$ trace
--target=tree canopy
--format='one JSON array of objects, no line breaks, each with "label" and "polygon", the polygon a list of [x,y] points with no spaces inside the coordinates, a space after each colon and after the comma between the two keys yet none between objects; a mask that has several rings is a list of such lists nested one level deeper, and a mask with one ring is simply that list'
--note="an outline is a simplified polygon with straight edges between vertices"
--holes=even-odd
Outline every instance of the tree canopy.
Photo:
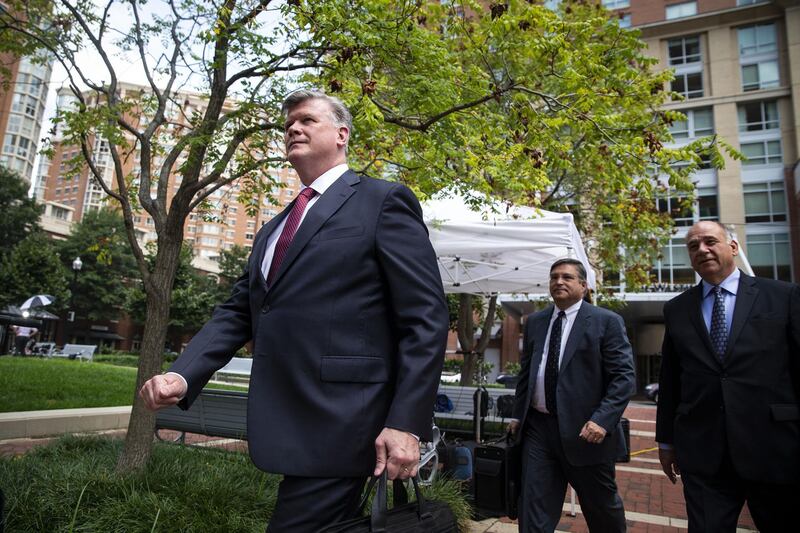
[{"label": "tree canopy", "polygon": [[[218,287],[217,280],[213,277],[201,274],[192,265],[192,248],[185,244],[181,250],[179,263],[172,289],[169,326],[178,332],[189,331],[197,331],[211,316],[214,307],[229,295],[221,293]],[[145,324],[148,317],[146,307],[146,296],[141,283],[137,282],[129,287],[127,291],[125,307],[134,321],[140,324]],[[155,250],[151,249],[148,255],[148,261],[155,262]]]},{"label": "tree canopy", "polygon": [[37,205],[34,199],[28,196],[29,185],[20,176],[4,166],[0,165],[0,214],[0,258],[4,257],[30,233],[39,229],[39,218],[43,210],[41,206]]},{"label": "tree canopy", "polygon": [[42,232],[35,232],[30,234],[13,248],[10,253],[0,258],[0,307],[11,304],[18,306],[31,296],[39,294],[48,294],[56,299],[46,310],[56,313],[66,308],[71,294],[69,289],[68,272],[61,262],[52,240]]},{"label": "tree canopy", "polygon": [[[102,4],[69,0],[9,0],[0,15],[0,52],[32,56],[33,62],[54,59],[65,68],[76,105],[61,108],[55,120],[64,143],[80,147],[80,156],[72,160],[73,172],[87,171],[121,209],[146,296],[147,314],[138,384],[159,371],[186,217],[223,186],[236,182],[240,198],[252,211],[275,188],[277,179],[267,169],[284,165],[280,103],[290,88],[305,85],[322,87],[342,98],[356,116],[350,154],[351,167],[373,176],[407,183],[422,199],[443,191],[460,194],[477,206],[490,197],[577,213],[580,230],[594,243],[589,252],[597,267],[636,271],[647,265],[670,230],[670,219],[656,211],[654,197],[659,186],[690,192],[690,176],[705,151],[713,164],[722,164],[718,139],[699,140],[687,148],[670,149],[668,125],[681,115],[659,110],[669,95],[662,89],[672,74],[658,71],[635,30],[622,29],[599,4],[566,1],[555,11],[521,0],[483,5],[477,1],[423,2],[416,0],[203,0],[109,0]],[[135,403],[121,468],[142,464],[151,447],[153,418]],[[134,233],[133,217],[141,209],[151,217],[158,237],[156,255],[150,261]],[[108,180],[91,152],[98,137],[107,141],[113,179]],[[137,70],[147,81],[144,91],[122,93],[120,78]],[[204,106],[194,106],[180,89],[193,89],[203,97]],[[103,75],[90,74],[86,64],[103,69]],[[137,159],[132,173],[124,166],[130,157]]]},{"label": "tree canopy", "polygon": [[71,233],[66,239],[58,244],[58,251],[63,264],[67,270],[71,272],[73,260],[77,257],[81,258],[83,265],[74,283],[74,306],[76,311],[92,320],[106,320],[119,317],[125,301],[126,286],[138,278],[139,274],[125,234],[124,221],[118,210],[105,208],[86,212],[81,221],[74,224]]}]

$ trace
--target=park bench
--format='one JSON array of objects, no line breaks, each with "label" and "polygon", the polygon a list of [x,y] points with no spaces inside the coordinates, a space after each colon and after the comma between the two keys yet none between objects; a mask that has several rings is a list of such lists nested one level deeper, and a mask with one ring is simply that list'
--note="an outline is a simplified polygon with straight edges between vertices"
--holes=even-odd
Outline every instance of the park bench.
[{"label": "park bench", "polygon": [[61,357],[65,357],[71,359],[79,359],[82,361],[92,361],[95,352],[98,346],[94,345],[65,344],[62,349],[51,352],[50,356]]},{"label": "park bench", "polygon": [[233,357],[229,363],[215,373],[214,379],[231,382],[249,382],[249,380],[252,368],[253,359],[249,358]]},{"label": "park bench", "polygon": [[247,427],[246,420],[248,392],[204,389],[188,410],[183,410],[176,406],[172,406],[159,410],[156,414],[156,437],[162,440],[158,432],[163,429],[175,430],[181,432],[180,436],[175,440],[185,443],[185,432],[194,433],[212,436],[247,440]]},{"label": "park bench", "polygon": [[[477,388],[473,386],[465,387],[458,386],[440,385],[438,391],[439,397],[434,415],[435,424],[449,434],[455,434],[465,437],[474,436],[474,395]],[[509,420],[510,414],[507,410],[504,414],[498,407],[504,404],[513,403],[513,391],[503,388],[492,388],[486,387],[486,393],[488,397],[488,410],[487,415],[484,419],[481,433],[484,437],[502,435]],[[447,402],[441,399],[442,395],[446,396]],[[451,409],[441,408],[452,405]],[[500,397],[506,397],[502,401]]]}]

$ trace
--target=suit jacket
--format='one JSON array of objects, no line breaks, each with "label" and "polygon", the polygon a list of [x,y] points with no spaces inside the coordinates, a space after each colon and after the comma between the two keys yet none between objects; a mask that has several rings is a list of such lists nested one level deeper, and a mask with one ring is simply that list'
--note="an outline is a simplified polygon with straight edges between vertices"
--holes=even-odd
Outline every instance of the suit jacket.
[{"label": "suit jacket", "polygon": [[685,472],[709,476],[717,473],[727,450],[738,473],[747,480],[777,483],[796,482],[800,474],[800,415],[798,411],[798,391],[800,387],[800,287],[793,284],[741,274],[726,353],[722,362],[714,355],[701,310],[702,288],[700,284],[671,300],[664,308],[666,330],[663,344],[656,435],[657,442],[674,444],[679,467]]},{"label": "suit jacket", "polygon": [[224,366],[241,346],[252,338],[254,351],[248,403],[248,440],[251,459],[262,470],[296,476],[349,477],[371,474],[375,460],[374,441],[384,426],[414,433],[424,439],[430,437],[433,405],[443,362],[448,328],[448,312],[437,264],[416,197],[403,185],[362,177],[348,170],[310,207],[291,244],[271,286],[267,287],[261,268],[267,238],[291,209],[291,205],[258,232],[246,270],[234,285],[230,298],[219,307],[170,370],[185,377],[190,388],[180,406],[187,409],[216,370]]},{"label": "suit jacket", "polygon": [[[566,343],[559,371],[557,387],[558,425],[564,452],[571,465],[580,466],[612,462],[626,446],[620,422],[624,410],[635,388],[635,374],[632,352],[621,317],[613,312],[582,302]],[[520,377],[516,390],[514,414],[524,428],[525,419],[532,408],[533,393],[553,310],[551,306],[544,310],[529,316],[525,326]],[[601,444],[588,443],[579,437],[580,429],[590,420],[607,430],[607,436]]]}]

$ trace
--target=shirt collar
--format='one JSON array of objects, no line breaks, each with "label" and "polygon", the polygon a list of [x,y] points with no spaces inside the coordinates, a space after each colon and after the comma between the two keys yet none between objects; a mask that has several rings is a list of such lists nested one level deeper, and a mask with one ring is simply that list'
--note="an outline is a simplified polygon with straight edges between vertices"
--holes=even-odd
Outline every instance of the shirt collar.
[{"label": "shirt collar", "polygon": [[[730,293],[736,296],[738,288],[740,276],[740,272],[737,267],[732,273],[719,284],[721,288]],[[713,289],[715,286],[702,279],[703,297],[704,299]]]},{"label": "shirt collar", "polygon": [[[565,315],[569,317],[577,314],[584,300],[580,300],[574,304],[566,309],[564,309]],[[558,315],[559,311],[561,311],[557,305],[554,305],[553,316],[554,317]]]},{"label": "shirt collar", "polygon": [[[318,195],[322,195],[332,184],[348,170],[348,164],[341,164],[336,166],[335,166],[325,172],[313,181],[310,186]],[[300,191],[304,190],[307,186],[302,186]]]}]

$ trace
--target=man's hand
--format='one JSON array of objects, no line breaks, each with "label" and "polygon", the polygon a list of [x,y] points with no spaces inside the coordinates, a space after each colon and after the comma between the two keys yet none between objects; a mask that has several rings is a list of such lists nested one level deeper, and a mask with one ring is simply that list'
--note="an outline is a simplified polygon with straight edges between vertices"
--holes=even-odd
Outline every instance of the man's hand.
[{"label": "man's hand", "polygon": [[153,411],[172,405],[177,404],[180,400],[187,392],[184,380],[178,376],[173,374],[155,375],[143,385],[139,392],[139,396],[144,402],[147,408]]},{"label": "man's hand", "polygon": [[376,456],[376,463],[374,471],[375,476],[380,475],[386,467],[388,478],[392,480],[398,478],[403,480],[416,476],[420,457],[419,442],[412,434],[391,428],[384,428],[375,441]]},{"label": "man's hand", "polygon": [[590,443],[598,444],[602,443],[607,433],[605,429],[592,421],[588,421],[582,428],[580,432],[579,437]]},{"label": "man's hand", "polygon": [[511,434],[515,435],[519,428],[520,424],[521,423],[517,420],[513,420],[508,423],[506,431]]},{"label": "man's hand", "polygon": [[680,469],[677,464],[675,450],[671,449],[659,448],[659,458],[664,472],[673,484],[675,484],[678,476],[680,476]]}]

